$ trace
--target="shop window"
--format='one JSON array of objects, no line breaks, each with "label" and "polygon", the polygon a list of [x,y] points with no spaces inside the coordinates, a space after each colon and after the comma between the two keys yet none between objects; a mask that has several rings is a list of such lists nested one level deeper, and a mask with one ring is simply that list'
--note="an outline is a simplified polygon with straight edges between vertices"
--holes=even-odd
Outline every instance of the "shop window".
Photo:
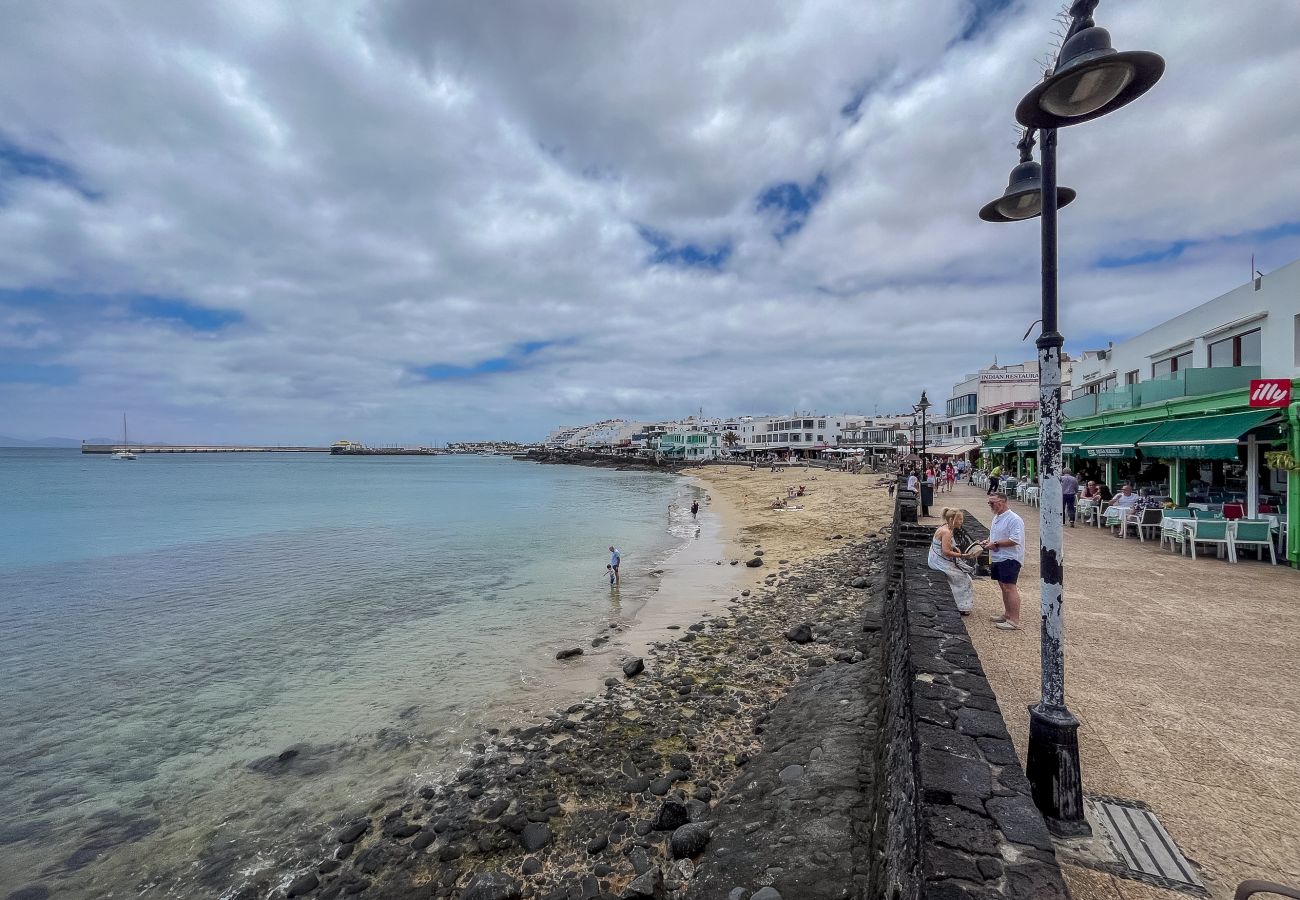
[{"label": "shop window", "polygon": [[1192,354],[1190,350],[1186,352],[1152,364],[1152,378],[1173,374],[1192,367]]},{"label": "shop window", "polygon": [[1208,346],[1210,367],[1258,366],[1261,362],[1261,333],[1259,328],[1251,331],[1212,343]]}]

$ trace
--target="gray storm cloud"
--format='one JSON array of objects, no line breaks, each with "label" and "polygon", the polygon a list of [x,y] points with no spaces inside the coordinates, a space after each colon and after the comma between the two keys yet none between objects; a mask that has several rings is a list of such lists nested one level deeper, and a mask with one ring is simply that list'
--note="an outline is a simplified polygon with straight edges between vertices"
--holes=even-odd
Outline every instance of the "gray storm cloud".
[{"label": "gray storm cloud", "polygon": [[[396,1],[346,4],[231,3],[205,8],[167,3],[20,4],[8,12],[0,62],[0,433],[109,435],[124,408],[139,435],[166,440],[425,440],[488,436],[535,438],[563,420],[765,411],[898,409],[989,362],[1030,357],[1019,336],[1037,315],[1037,227],[984,225],[974,213],[1001,189],[1015,157],[1012,111],[1051,45],[1053,3],[978,3],[453,4]],[[1070,350],[1124,337],[1245,281],[1252,252],[1266,270],[1300,256],[1300,105],[1291,86],[1300,63],[1290,2],[1166,4],[1143,0],[1098,8],[1117,45],[1166,55],[1168,75],[1139,105],[1061,135],[1061,180],[1081,193],[1062,217],[1063,322]]]}]

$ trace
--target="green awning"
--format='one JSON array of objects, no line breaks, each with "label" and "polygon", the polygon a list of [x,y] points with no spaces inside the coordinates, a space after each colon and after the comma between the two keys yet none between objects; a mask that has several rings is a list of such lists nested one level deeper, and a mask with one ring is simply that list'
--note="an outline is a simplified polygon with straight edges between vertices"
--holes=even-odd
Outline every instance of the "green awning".
[{"label": "green awning", "polygon": [[1037,451],[1039,442],[1037,435],[1032,437],[1024,437],[1015,439],[1010,442],[1009,448],[1019,452]]},{"label": "green awning", "polygon": [[1084,459],[1135,458],[1138,443],[1157,426],[1148,422],[1148,424],[1115,426],[1098,429],[1092,432],[1081,441],[1075,455]]},{"label": "green awning", "polygon": [[1007,438],[994,436],[986,440],[981,447],[981,452],[988,453],[996,453],[1003,452],[1009,441]]},{"label": "green awning", "polygon": [[1088,431],[1074,431],[1076,432],[1065,431],[1062,435],[1062,450],[1063,454],[1075,454],[1084,439],[1088,437],[1092,432]]},{"label": "green awning", "polygon": [[1277,409],[1256,409],[1236,413],[1171,420],[1161,424],[1138,442],[1138,446],[1147,458],[1182,459],[1233,460],[1238,458],[1238,442],[1246,433],[1277,415]]}]

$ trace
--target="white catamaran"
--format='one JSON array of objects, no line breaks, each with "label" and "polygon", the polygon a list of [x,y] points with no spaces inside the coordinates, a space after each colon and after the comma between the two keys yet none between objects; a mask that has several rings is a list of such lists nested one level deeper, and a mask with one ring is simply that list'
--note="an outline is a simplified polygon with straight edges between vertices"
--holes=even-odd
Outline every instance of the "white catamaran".
[{"label": "white catamaran", "polygon": [[138,457],[130,451],[128,438],[126,417],[124,413],[123,418],[123,446],[112,454],[111,458],[117,460],[134,460]]}]

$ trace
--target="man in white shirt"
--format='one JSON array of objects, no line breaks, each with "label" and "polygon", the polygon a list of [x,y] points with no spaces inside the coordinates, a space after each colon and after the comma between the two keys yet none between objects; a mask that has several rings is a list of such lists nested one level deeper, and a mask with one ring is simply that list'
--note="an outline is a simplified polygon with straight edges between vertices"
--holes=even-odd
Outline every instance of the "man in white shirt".
[{"label": "man in white shirt", "polygon": [[1020,630],[1020,598],[1017,585],[1018,576],[1024,561],[1025,525],[1019,515],[1009,509],[1006,497],[995,494],[987,498],[989,506],[994,515],[990,524],[989,537],[984,543],[990,554],[992,575],[997,582],[1001,592],[1004,606],[1004,614],[993,619],[997,629],[1011,631]]},{"label": "man in white shirt", "polygon": [[915,493],[919,493],[919,479],[914,471],[908,476],[907,483],[907,489]]}]

